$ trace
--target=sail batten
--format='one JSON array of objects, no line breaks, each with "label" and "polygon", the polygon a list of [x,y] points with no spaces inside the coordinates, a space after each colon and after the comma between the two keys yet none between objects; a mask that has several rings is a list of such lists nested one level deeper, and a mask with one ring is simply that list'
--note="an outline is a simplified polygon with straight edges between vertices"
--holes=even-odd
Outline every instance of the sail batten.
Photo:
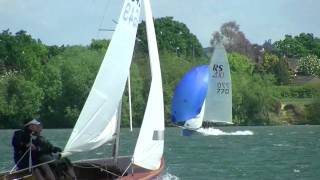
[{"label": "sail batten", "polygon": [[[117,26],[114,33],[93,85],[85,104],[82,110],[75,126],[66,146],[65,147],[64,152],[68,154],[75,152],[89,151],[100,146],[108,141],[112,140],[115,129],[114,121],[115,113],[124,91],[126,82],[128,75],[134,48],[136,35],[140,14],[140,3],[137,1],[125,0],[118,22]],[[116,81],[111,79],[116,78]]]}]

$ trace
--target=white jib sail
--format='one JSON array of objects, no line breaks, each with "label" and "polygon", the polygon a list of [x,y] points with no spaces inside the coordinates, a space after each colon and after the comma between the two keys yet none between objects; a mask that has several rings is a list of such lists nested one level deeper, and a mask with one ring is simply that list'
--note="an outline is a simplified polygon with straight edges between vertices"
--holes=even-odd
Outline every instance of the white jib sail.
[{"label": "white jib sail", "polygon": [[149,0],[144,0],[144,5],[146,20],[146,24],[148,44],[152,80],[147,104],[142,124],[133,157],[133,163],[137,165],[147,169],[154,170],[158,169],[160,166],[163,153],[164,143],[164,115],[163,96],[162,85],[161,72],[158,51],[155,33],[150,4]]},{"label": "white jib sail", "polygon": [[89,151],[98,147],[112,139],[114,122],[111,120],[115,118],[115,114],[122,96],[128,75],[134,48],[138,23],[139,23],[140,11],[140,5],[139,1],[125,0],[115,31],[94,83],[72,133],[64,150],[64,154],[69,154],[75,152]]},{"label": "white jib sail", "polygon": [[205,102],[206,106],[204,116],[204,121],[215,122],[228,123],[232,123],[232,90],[231,77],[229,65],[227,57],[226,51],[222,44],[219,43],[215,46],[214,51],[209,67],[209,72],[208,89],[206,98]]}]

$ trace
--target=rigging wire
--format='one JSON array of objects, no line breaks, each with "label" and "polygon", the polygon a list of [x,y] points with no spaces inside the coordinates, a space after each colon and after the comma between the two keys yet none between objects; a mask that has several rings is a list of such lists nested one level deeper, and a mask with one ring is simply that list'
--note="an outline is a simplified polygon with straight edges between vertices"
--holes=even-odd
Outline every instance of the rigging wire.
[{"label": "rigging wire", "polygon": [[98,27],[97,36],[95,37],[99,38],[100,34],[100,29],[103,29],[102,26],[105,19],[107,13],[109,9],[111,0],[108,0],[105,6],[103,11],[104,13],[102,17],[102,21],[101,19],[100,23]]}]

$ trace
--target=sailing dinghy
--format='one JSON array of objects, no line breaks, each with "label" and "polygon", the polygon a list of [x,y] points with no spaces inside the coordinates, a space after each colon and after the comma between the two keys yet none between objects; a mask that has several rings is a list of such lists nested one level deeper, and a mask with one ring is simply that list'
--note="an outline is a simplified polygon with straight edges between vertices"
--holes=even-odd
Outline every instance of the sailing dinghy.
[{"label": "sailing dinghy", "polygon": [[[164,115],[162,83],[160,66],[156,39],[151,9],[149,0],[143,0],[144,5],[151,72],[152,79],[150,90],[141,128],[136,144],[135,149],[132,156],[118,156],[119,134],[120,127],[121,101],[128,76],[135,43],[137,28],[139,22],[141,2],[138,0],[125,0],[118,23],[107,51],[99,70],[94,83],[70,137],[61,156],[66,156],[95,149],[108,142],[114,142],[113,155],[111,158],[90,160],[82,160],[74,163],[74,169],[78,179],[151,179],[159,176],[164,167],[163,151],[164,147]],[[5,173],[0,179],[33,179],[32,174],[26,169],[9,173]]]},{"label": "sailing dinghy", "polygon": [[172,122],[177,125],[185,129],[196,130],[202,127],[207,127],[213,124],[232,124],[232,97],[231,78],[230,69],[225,48],[221,43],[217,43],[214,48],[214,52],[211,58],[209,66],[204,65],[196,67],[187,72],[177,86],[175,90],[172,102]]}]

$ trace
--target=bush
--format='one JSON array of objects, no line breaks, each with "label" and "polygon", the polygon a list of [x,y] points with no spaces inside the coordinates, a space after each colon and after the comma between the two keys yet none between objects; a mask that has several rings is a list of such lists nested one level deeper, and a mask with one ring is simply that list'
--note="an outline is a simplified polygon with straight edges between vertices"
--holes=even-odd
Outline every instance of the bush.
[{"label": "bush", "polygon": [[319,112],[320,106],[320,99],[319,97],[315,99],[314,102],[306,106],[306,119],[307,119],[309,124],[320,124],[320,110]]}]

